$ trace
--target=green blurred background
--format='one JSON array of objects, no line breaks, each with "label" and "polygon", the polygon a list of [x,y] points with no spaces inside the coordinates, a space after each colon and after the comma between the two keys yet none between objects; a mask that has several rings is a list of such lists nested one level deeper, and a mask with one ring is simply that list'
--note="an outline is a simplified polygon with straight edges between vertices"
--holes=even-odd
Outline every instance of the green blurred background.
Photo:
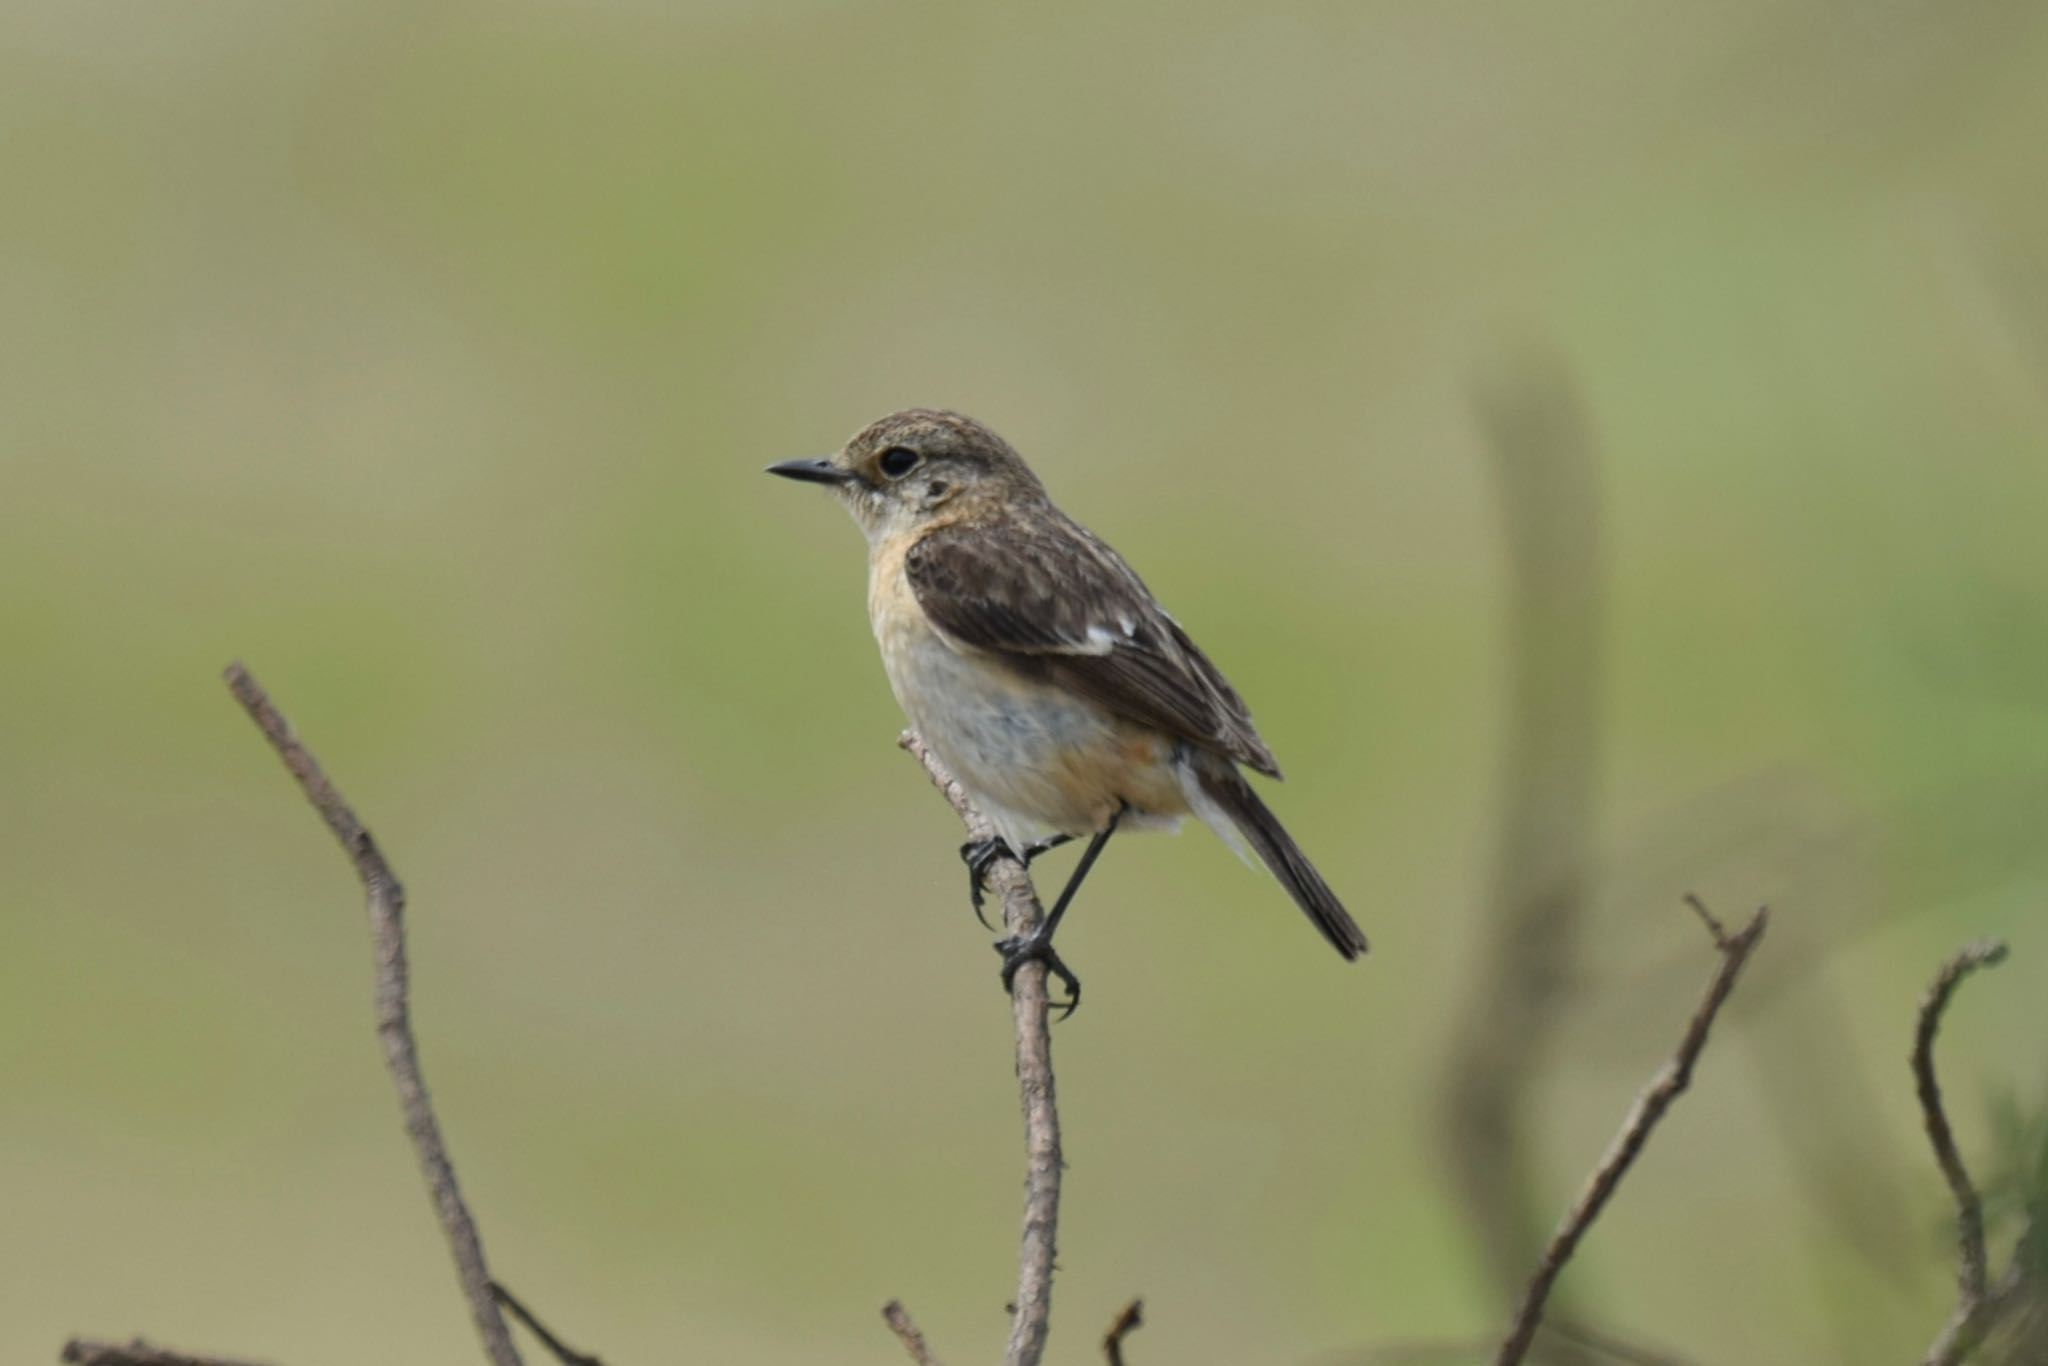
[{"label": "green blurred background", "polygon": [[246,659],[376,829],[412,890],[417,1011],[429,1077],[500,1272],[573,1340],[616,1362],[895,1362],[876,1308],[900,1294],[950,1360],[991,1359],[1013,1281],[1022,1159],[1006,1012],[953,855],[959,827],[907,758],[864,619],[859,537],[829,500],[760,475],[907,404],[960,407],[1011,437],[1068,508],[1120,546],[1247,694],[1291,777],[1271,798],[1373,935],[1373,957],[1343,969],[1275,889],[1203,832],[1118,843],[1062,936],[1090,1000],[1056,1035],[1071,1166],[1052,1359],[1077,1363],[1132,1292],[1149,1298],[1137,1362],[1349,1362],[1371,1343],[1487,1336],[1501,1320],[1486,1247],[1444,1154],[1458,1035],[1484,1014],[1508,705],[1515,499],[1475,399],[1495,374],[1544,376],[1589,434],[1601,612],[1584,749],[1597,776],[1574,962],[1525,1105],[1532,1206],[1559,1211],[1681,1024],[1712,959],[1679,894],[1779,918],[1698,1079],[1566,1279],[1586,1319],[1712,1363],[1908,1360],[1953,1301],[1951,1242],[1903,1066],[1916,996],[1942,955],[1978,933],[2011,935],[2014,961],[1964,993],[1943,1045],[1965,1147],[1989,1169],[1999,1097],[2028,1114],[2044,1096],[2048,588],[2048,10],[2021,3],[1152,6],[737,3],[157,4],[11,0],[0,35],[0,1357],[50,1361],[67,1333],[128,1334],[292,1363],[464,1361],[476,1355],[371,1035],[367,935],[345,864],[217,679]]}]

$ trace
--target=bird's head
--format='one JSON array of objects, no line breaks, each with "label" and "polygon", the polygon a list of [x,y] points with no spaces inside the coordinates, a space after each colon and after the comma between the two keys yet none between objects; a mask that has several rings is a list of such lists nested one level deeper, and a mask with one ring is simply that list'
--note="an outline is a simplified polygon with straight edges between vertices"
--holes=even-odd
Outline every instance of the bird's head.
[{"label": "bird's head", "polygon": [[1046,497],[1042,486],[1014,449],[991,429],[958,413],[914,408],[894,413],[868,425],[830,457],[786,461],[767,467],[770,474],[828,485],[849,509],[872,543],[918,531],[938,520],[964,520],[989,510]]}]

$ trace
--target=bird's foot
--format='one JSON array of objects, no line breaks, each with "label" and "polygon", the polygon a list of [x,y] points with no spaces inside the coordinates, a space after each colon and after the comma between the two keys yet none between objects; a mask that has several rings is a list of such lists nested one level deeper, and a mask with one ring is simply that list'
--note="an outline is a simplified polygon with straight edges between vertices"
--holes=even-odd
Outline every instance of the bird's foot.
[{"label": "bird's foot", "polygon": [[960,847],[960,856],[969,870],[971,903],[977,917],[984,928],[993,932],[995,927],[989,923],[984,910],[986,893],[990,888],[987,877],[994,863],[1002,857],[1018,858],[1027,868],[1041,854],[1070,842],[1076,837],[1070,834],[1059,834],[1028,844],[1020,855],[999,837],[968,841]]},{"label": "bird's foot", "polygon": [[1008,844],[997,836],[985,839],[968,841],[960,847],[960,856],[969,871],[971,904],[978,920],[986,930],[993,932],[995,927],[988,921],[984,909],[988,873],[996,860],[1005,857],[1016,857]]},{"label": "bird's foot", "polygon": [[1048,1005],[1062,1010],[1061,1019],[1067,1018],[1077,1009],[1080,998],[1080,982],[1053,948],[1050,932],[1042,927],[1026,936],[1013,936],[996,942],[993,946],[1003,957],[1001,980],[1005,990],[1014,993],[1014,978],[1024,964],[1035,961],[1043,964],[1049,979],[1056,979],[1066,990],[1067,1000],[1052,999],[1048,989]]}]

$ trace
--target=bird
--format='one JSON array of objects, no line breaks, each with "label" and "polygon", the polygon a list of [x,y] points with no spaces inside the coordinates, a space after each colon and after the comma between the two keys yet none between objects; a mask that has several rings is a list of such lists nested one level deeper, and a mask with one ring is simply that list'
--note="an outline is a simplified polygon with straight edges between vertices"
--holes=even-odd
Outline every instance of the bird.
[{"label": "bird", "polygon": [[1085,836],[1089,842],[1050,912],[1032,933],[998,941],[1005,990],[1023,964],[1038,960],[1065,990],[1062,1019],[1079,1006],[1080,981],[1053,949],[1053,935],[1109,838],[1121,829],[1174,828],[1192,814],[1244,856],[1248,846],[1343,959],[1366,953],[1367,938],[1331,888],[1251,785],[1243,770],[1279,780],[1280,768],[1239,694],[1115,549],[1059,509],[1022,456],[990,427],[954,411],[908,408],[869,423],[832,456],[780,461],[768,473],[829,487],[864,532],[869,550],[868,613],[892,691],[912,727],[994,825],[996,837],[962,846],[977,915],[988,868],[1005,854],[1028,862],[1047,849]]}]

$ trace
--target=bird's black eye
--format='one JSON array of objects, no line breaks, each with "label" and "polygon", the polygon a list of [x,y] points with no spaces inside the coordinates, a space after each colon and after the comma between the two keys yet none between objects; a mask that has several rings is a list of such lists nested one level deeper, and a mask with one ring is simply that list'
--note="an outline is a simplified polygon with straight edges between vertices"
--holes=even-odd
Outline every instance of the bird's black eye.
[{"label": "bird's black eye", "polygon": [[891,479],[899,479],[908,474],[919,462],[920,457],[916,452],[906,447],[898,446],[889,448],[882,453],[878,461],[878,467],[883,474]]}]

